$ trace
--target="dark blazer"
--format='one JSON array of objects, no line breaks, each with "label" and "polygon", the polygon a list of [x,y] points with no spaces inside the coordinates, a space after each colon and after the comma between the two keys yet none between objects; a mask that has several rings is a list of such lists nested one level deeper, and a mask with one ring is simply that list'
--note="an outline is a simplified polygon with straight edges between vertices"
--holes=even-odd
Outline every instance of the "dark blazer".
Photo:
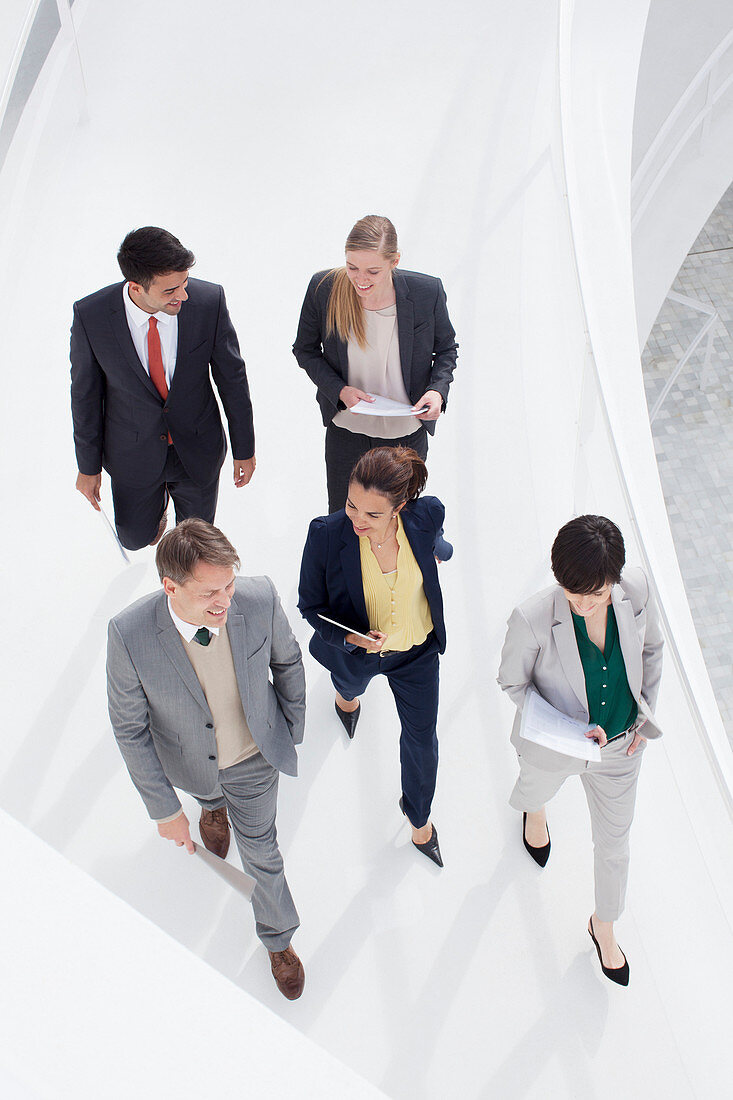
[{"label": "dark blazer", "polygon": [[213,374],[227,417],[233,456],[242,460],[254,454],[253,417],[246,372],[221,286],[191,278],[186,286],[189,297],[178,313],[178,342],[175,373],[165,404],[138,358],[128,325],[122,296],[125,283],[111,285],[75,303],[71,337],[71,401],[78,469],[82,474],[95,475],[104,467],[115,481],[138,488],[158,483],[166,461],[169,431],[184,468],[195,483],[204,486],[215,479],[226,455],[226,442],[209,372]]},{"label": "dark blazer", "polygon": [[[316,518],[311,522],[302,560],[299,588],[298,609],[315,631],[309,647],[313,657],[332,672],[353,668],[353,661],[363,661],[368,657],[365,649],[345,643],[346,632],[318,618],[319,612],[361,633],[368,633],[369,627],[363,589],[359,543],[350,520],[343,509],[328,516]],[[446,641],[442,598],[435,555],[436,544],[441,542],[445,508],[436,497],[428,496],[407,504],[400,514],[411,549],[423,575],[423,583],[440,652],[444,652]]]},{"label": "dark blazer", "polygon": [[[446,296],[440,279],[420,273],[395,269],[393,274],[396,300],[397,323],[401,366],[406,392],[414,405],[429,388],[441,394],[444,409],[456,364],[458,346],[447,309]],[[328,425],[337,411],[346,407],[339,399],[340,390],[348,383],[348,363],[347,344],[334,333],[326,337],[326,314],[333,276],[321,271],[312,276],[303,304],[293,352],[299,364],[317,386],[317,399],[321,409],[324,425]],[[422,421],[430,435],[435,432],[435,421]]]}]

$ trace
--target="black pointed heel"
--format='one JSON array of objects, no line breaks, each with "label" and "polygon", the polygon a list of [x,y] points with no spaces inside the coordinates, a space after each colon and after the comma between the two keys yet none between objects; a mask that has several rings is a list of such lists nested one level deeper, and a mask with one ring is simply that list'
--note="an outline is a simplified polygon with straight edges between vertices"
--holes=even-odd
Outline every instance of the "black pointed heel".
[{"label": "black pointed heel", "polygon": [[541,867],[545,867],[548,861],[550,853],[551,845],[549,834],[549,829],[546,825],[548,836],[548,841],[546,845],[539,847],[533,847],[527,842],[525,832],[527,815],[525,811],[523,814],[523,842],[525,848],[535,862]]},{"label": "black pointed heel", "polygon": [[347,712],[341,709],[336,701],[334,701],[335,709],[338,716],[343,725],[350,740],[353,739],[360,714],[361,708],[360,704],[353,712]]},{"label": "black pointed heel", "polygon": [[588,929],[589,934],[596,948],[601,968],[603,973],[608,979],[621,986],[628,986],[629,982],[630,972],[628,962],[624,954],[624,963],[621,967],[615,968],[608,968],[603,963],[601,951],[600,947],[592,929],[592,916],[591,916]]},{"label": "black pointed heel", "polygon": [[[430,839],[426,842],[422,844],[412,841],[414,847],[441,868],[444,866],[440,850],[437,831],[432,824],[432,833]],[[406,815],[402,797],[399,798],[399,807],[405,817]]]}]

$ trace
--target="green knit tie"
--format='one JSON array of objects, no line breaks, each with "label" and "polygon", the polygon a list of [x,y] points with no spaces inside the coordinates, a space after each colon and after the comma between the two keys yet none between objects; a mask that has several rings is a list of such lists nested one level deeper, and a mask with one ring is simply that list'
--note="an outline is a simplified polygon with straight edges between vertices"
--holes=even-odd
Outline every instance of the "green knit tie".
[{"label": "green knit tie", "polygon": [[211,636],[208,628],[202,626],[195,632],[194,639],[203,646],[208,646],[211,640]]}]

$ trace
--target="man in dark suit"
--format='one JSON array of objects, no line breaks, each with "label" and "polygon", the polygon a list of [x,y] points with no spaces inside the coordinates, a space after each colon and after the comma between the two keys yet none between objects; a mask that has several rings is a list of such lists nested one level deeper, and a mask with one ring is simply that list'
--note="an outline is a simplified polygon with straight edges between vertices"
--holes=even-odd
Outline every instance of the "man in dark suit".
[{"label": "man in dark suit", "polygon": [[246,372],[221,286],[187,277],[196,257],[175,236],[158,227],[145,227],[128,233],[117,255],[124,280],[75,302],[71,339],[71,400],[78,471],[76,488],[99,510],[102,467],[110,474],[117,532],[123,545],[132,550],[157,542],[165,531],[169,495],[174,499],[177,523],[191,516],[214,522],[220,470],[226,453],[226,441],[211,381],[210,368],[227,416],[237,488],[248,483],[255,469],[253,417]]}]

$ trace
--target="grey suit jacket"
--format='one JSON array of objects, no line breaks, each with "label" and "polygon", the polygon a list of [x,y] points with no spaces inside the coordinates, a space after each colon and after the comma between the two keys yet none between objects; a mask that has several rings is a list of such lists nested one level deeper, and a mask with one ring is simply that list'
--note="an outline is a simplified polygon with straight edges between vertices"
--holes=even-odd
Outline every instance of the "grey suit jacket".
[{"label": "grey suit jacket", "polygon": [[[580,721],[589,722],[585,679],[576,641],[569,603],[561,588],[555,585],[532,597],[512,612],[502,653],[498,682],[518,707],[511,736],[515,749],[529,762],[548,771],[567,769],[567,757],[519,737],[521,711],[528,688],[532,685],[555,708]],[[629,568],[612,590],[611,597],[630,689],[639,706],[640,717],[646,719],[643,736],[650,739],[660,737],[662,732],[653,716],[661,674],[663,641],[656,606],[645,575],[640,568]]]},{"label": "grey suit jacket", "polygon": [[[114,734],[132,779],[153,819],[161,819],[176,813],[181,806],[173,786],[203,797],[211,795],[218,785],[218,759],[213,718],[178,631],[170,615],[163,591],[140,599],[110,620],[108,632],[107,673],[109,712]],[[269,577],[238,578],[226,623],[237,680],[248,725],[261,754],[274,767],[292,776],[298,773],[296,747],[303,739],[305,716],[305,680],[300,649]]]}]

